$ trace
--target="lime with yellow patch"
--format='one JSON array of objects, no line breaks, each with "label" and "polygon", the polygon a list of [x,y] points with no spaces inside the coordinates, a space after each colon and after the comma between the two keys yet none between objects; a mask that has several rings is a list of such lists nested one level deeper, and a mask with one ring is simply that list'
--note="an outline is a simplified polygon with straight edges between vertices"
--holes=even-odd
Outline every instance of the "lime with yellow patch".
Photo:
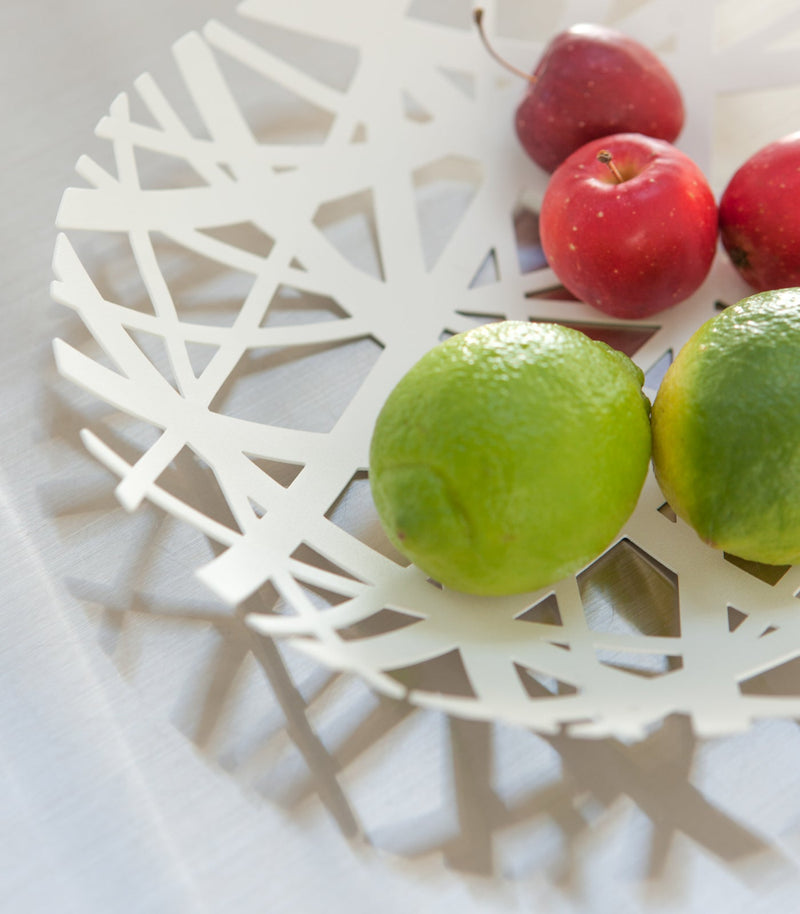
[{"label": "lime with yellow patch", "polygon": [[376,421],[370,448],[370,483],[378,515],[393,544],[427,574],[449,588],[470,593],[496,595],[530,591],[560,579],[586,565],[612,542],[635,507],[650,461],[649,402],[642,392],[643,374],[628,357],[574,329],[555,324],[505,321],[481,326],[437,345],[416,363],[391,392]]},{"label": "lime with yellow patch", "polygon": [[796,564],[800,559],[800,288],[764,292],[744,299],[703,324],[681,349],[662,381],[652,409],[654,471],[667,502],[707,543],[743,559],[773,565]]}]

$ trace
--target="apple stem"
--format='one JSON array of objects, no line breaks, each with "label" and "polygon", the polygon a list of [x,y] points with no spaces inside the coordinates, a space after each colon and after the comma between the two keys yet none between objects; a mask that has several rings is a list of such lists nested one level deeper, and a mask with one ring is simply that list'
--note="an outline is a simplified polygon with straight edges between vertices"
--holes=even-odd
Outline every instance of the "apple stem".
[{"label": "apple stem", "polygon": [[535,77],[518,68],[500,56],[492,46],[489,41],[483,26],[483,20],[484,10],[476,7],[473,11],[473,19],[477,27],[479,35],[488,53],[500,64],[511,72],[532,83],[536,81]]},{"label": "apple stem", "polygon": [[597,159],[604,164],[606,164],[613,175],[617,183],[624,183],[624,178],[616,165],[613,161],[613,157],[610,151],[604,149],[597,152]]}]

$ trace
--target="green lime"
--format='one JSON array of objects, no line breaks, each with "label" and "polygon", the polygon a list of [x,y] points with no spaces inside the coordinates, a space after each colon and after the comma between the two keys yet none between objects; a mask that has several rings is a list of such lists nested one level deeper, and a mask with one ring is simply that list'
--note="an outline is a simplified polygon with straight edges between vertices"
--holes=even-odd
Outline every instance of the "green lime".
[{"label": "green lime", "polygon": [[370,450],[370,479],[374,501],[382,523],[394,545],[427,574],[451,589],[480,594],[505,594],[528,591],[553,582],[584,566],[611,543],[635,506],[650,462],[649,403],[641,390],[643,375],[628,357],[578,331],[556,324],[509,321],[483,325],[439,344],[420,359],[393,389],[377,419]]},{"label": "green lime", "polygon": [[681,349],[662,381],[652,411],[654,472],[668,503],[706,542],[743,559],[768,564],[792,564],[800,560],[800,289],[787,289],[751,295],[705,323]]}]

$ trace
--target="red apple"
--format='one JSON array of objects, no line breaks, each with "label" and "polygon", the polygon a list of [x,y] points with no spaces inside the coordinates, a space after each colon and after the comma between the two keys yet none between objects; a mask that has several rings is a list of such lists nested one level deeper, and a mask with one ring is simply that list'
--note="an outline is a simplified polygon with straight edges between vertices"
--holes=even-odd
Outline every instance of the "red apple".
[{"label": "red apple", "polygon": [[800,208],[797,201],[800,196],[800,132],[795,132],[763,147],[750,158],[735,172],[720,198],[719,224],[722,243],[740,274],[757,292],[800,285]]},{"label": "red apple", "polygon": [[540,213],[541,244],[548,263],[564,286],[576,297],[609,314],[625,318],[641,318],[677,304],[696,290],[707,276],[717,247],[717,210],[714,196],[701,170],[688,156],[667,142],[638,134],[620,134],[591,141],[567,158],[552,175],[545,190]]},{"label": "red apple", "polygon": [[654,53],[632,38],[616,30],[595,24],[578,24],[556,35],[547,46],[531,77],[501,60],[489,45],[481,26],[482,10],[475,10],[474,17],[485,43],[494,57],[530,81],[529,88],[516,112],[515,125],[520,142],[530,157],[545,170],[552,171],[571,153],[592,139],[621,132],[637,132],[672,142],[678,137],[684,122],[684,108],[681,93],[671,74]]}]

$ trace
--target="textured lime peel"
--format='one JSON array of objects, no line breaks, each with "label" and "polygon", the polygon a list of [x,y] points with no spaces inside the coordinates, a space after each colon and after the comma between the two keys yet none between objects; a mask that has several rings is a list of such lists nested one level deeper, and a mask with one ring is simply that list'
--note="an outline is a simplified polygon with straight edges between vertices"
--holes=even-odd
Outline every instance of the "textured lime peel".
[{"label": "textured lime peel", "polygon": [[754,295],[729,308],[701,326],[681,350],[664,377],[653,407],[653,458],[656,477],[669,504],[709,544],[744,559],[778,566],[800,562],[800,289],[787,289]]},{"label": "textured lime peel", "polygon": [[377,420],[370,451],[370,480],[377,511],[392,542],[426,573],[450,588],[480,594],[504,594],[527,591],[554,582],[588,563],[610,544],[634,508],[647,471],[650,454],[649,403],[642,393],[643,374],[626,356],[578,331],[554,324],[510,321],[485,325],[447,340],[426,354],[394,388]]}]

